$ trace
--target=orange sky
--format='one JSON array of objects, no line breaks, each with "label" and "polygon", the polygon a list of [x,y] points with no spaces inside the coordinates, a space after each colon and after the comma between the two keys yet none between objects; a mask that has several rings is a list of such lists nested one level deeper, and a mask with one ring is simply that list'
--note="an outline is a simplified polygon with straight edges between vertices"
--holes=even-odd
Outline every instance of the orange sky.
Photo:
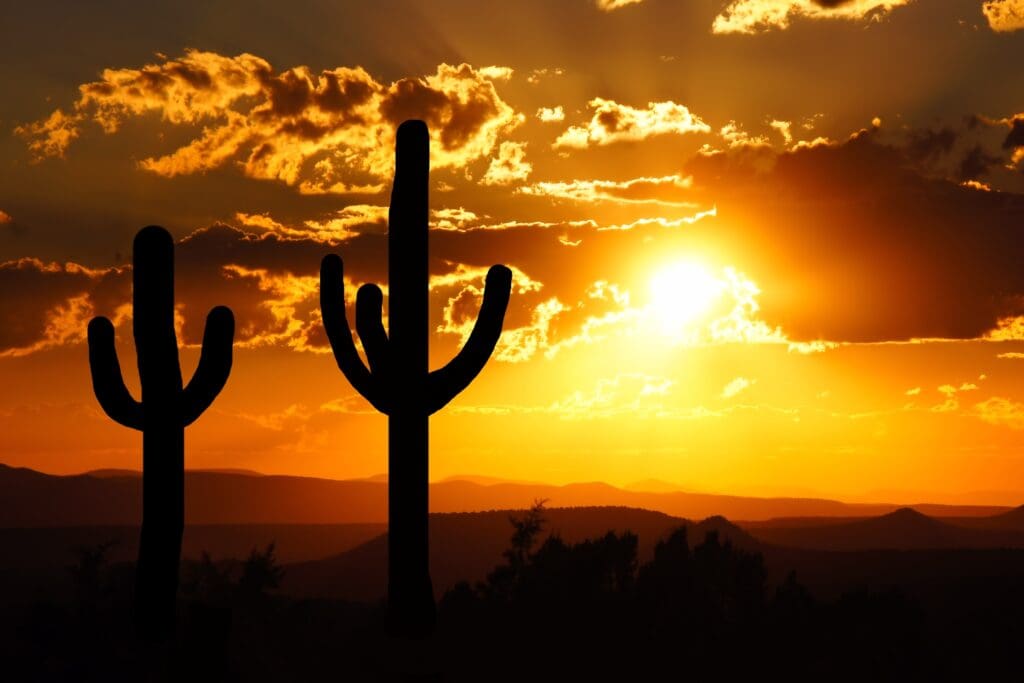
[{"label": "orange sky", "polygon": [[235,365],[224,393],[188,432],[187,464],[335,477],[367,476],[386,470],[385,422],[348,386],[327,350],[317,307],[317,268],[324,253],[342,253],[351,283],[386,282],[386,220],[395,124],[408,117],[427,119],[432,131],[432,357],[437,367],[453,355],[475,317],[487,266],[500,262],[514,268],[513,298],[496,356],[470,388],[432,420],[432,477],[468,473],[553,482],[665,480],[691,490],[754,494],[816,494],[856,500],[1017,503],[1024,499],[1024,140],[1024,1],[861,0],[827,4],[811,0],[523,2],[496,10],[473,3],[402,1],[382,12],[362,3],[217,5],[190,1],[127,18],[111,3],[87,11],[74,3],[37,3],[13,10],[18,28],[0,44],[0,78],[11,86],[0,112],[0,265],[0,461],[58,473],[140,465],[140,436],[107,420],[91,394],[83,331],[92,315],[109,315],[117,322],[121,363],[132,370],[129,257],[132,234],[146,223],[161,223],[175,234],[183,367],[193,368],[206,311],[216,303],[232,306],[237,322]]}]

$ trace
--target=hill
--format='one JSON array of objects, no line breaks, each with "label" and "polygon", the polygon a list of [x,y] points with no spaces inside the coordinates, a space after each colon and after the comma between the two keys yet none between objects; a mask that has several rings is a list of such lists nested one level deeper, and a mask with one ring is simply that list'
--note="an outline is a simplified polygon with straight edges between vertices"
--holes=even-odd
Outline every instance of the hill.
[{"label": "hill", "polygon": [[972,528],[930,517],[910,508],[902,508],[881,516],[855,520],[789,519],[757,524],[748,524],[744,527],[760,541],[774,545],[807,549],[840,551],[881,550],[917,550],[1015,547],[1024,549],[1024,532],[998,527],[998,517],[974,518]]}]

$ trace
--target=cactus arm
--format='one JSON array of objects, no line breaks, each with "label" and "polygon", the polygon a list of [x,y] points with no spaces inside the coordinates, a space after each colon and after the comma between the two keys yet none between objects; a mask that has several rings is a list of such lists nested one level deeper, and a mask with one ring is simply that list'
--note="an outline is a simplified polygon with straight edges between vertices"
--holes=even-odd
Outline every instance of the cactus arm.
[{"label": "cactus arm", "polygon": [[365,351],[372,375],[383,378],[387,374],[388,339],[382,321],[382,308],[383,296],[380,288],[372,284],[365,284],[358,290],[356,305],[356,328]]},{"label": "cactus arm", "polygon": [[88,333],[89,360],[94,392],[104,412],[114,421],[126,427],[137,430],[143,430],[143,405],[133,398],[125,385],[114,344],[114,327],[106,317],[96,317],[89,323]]},{"label": "cactus arm", "polygon": [[345,313],[344,294],[343,263],[340,257],[334,254],[329,254],[322,260],[320,278],[320,304],[323,323],[337,363],[342,372],[355,389],[362,395],[379,411],[385,414],[390,413],[378,381],[371,374],[358,354]]},{"label": "cactus arm", "polygon": [[490,269],[487,276],[482,305],[470,336],[461,350],[445,367],[431,373],[428,382],[428,408],[431,414],[441,409],[459,393],[464,390],[481,371],[492,353],[500,336],[511,292],[512,274],[508,267],[497,265]]},{"label": "cactus arm", "polygon": [[182,407],[184,427],[190,425],[209,407],[225,385],[229,376],[232,364],[232,348],[234,333],[234,319],[231,310],[223,306],[218,306],[211,310],[207,317],[199,362],[195,373],[183,391]]}]

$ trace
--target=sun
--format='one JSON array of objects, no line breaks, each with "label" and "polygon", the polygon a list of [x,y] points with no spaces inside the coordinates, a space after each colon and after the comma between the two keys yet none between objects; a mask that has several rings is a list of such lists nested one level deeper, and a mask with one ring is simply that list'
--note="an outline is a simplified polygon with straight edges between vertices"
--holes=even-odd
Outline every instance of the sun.
[{"label": "sun", "polygon": [[678,262],[667,266],[656,272],[650,280],[651,298],[649,306],[652,314],[666,335],[677,336],[708,312],[722,295],[725,284],[704,265],[694,262]]}]

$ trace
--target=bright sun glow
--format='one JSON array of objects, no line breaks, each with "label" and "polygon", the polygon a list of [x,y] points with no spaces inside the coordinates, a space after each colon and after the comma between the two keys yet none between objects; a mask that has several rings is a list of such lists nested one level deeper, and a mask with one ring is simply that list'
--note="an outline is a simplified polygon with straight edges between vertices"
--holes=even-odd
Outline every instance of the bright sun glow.
[{"label": "bright sun glow", "polygon": [[725,284],[703,265],[691,262],[679,262],[663,268],[652,277],[650,283],[652,297],[650,307],[653,314],[666,334],[678,335],[689,325],[709,311],[722,294]]}]

